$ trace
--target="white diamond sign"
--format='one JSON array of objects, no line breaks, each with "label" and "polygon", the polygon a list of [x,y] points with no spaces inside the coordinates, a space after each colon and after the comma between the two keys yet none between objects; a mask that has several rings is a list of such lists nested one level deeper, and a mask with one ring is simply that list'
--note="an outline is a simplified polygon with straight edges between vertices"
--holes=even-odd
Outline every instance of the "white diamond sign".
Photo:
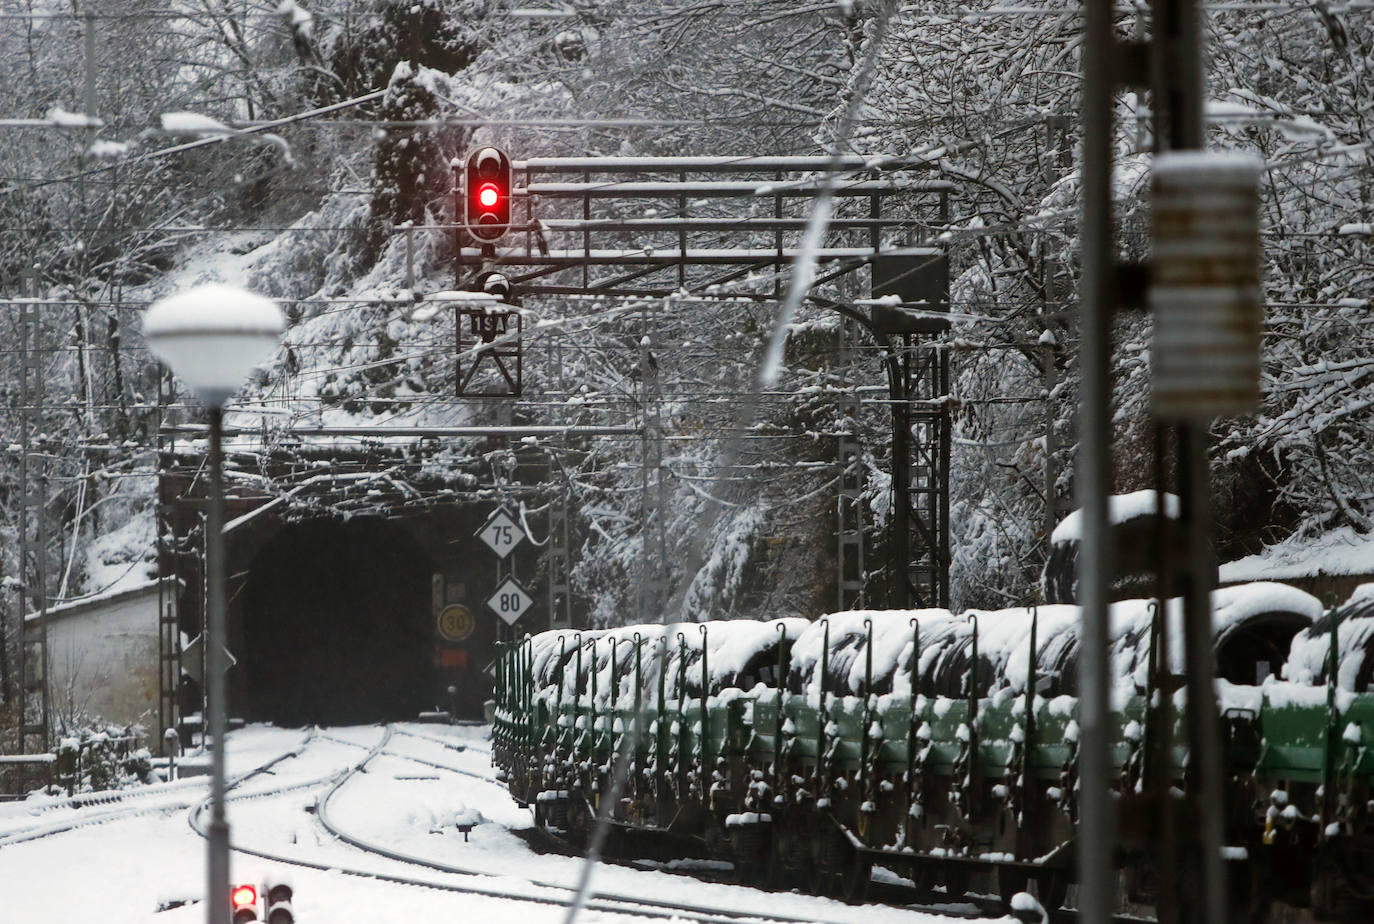
[{"label": "white diamond sign", "polygon": [[[202,650],[204,644],[202,635],[198,635],[184,646],[180,658],[181,670],[197,682],[203,682],[204,654]],[[224,647],[223,651],[225,672],[237,664],[237,660],[228,649]]]},{"label": "white diamond sign", "polygon": [[525,531],[504,507],[498,509],[486,522],[477,534],[500,558],[504,559],[514,547],[527,538]]},{"label": "white diamond sign", "polygon": [[533,603],[533,599],[513,577],[506,577],[493,595],[487,602],[488,606],[509,625],[514,625]]}]

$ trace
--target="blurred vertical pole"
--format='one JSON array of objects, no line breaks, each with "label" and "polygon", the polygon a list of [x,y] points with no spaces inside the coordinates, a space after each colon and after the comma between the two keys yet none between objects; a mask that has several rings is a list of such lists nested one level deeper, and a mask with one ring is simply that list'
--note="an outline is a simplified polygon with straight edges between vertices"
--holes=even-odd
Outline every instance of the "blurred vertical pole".
[{"label": "blurred vertical pole", "polygon": [[1187,697],[1187,723],[1191,774],[1196,783],[1193,803],[1199,810],[1196,845],[1199,856],[1187,858],[1197,864],[1205,921],[1227,921],[1225,883],[1221,852],[1223,845],[1221,731],[1215,694],[1212,617],[1208,573],[1210,524],[1209,483],[1205,449],[1207,426],[1190,422],[1178,427],[1182,519],[1187,533],[1187,560],[1184,571],[1184,662]]},{"label": "blurred vertical pole", "polygon": [[95,135],[96,129],[95,120],[98,116],[96,76],[97,61],[96,54],[96,16],[93,9],[87,8],[84,14],[84,69],[83,94],[87,133],[87,146],[88,152]]},{"label": "blurred vertical pole", "polygon": [[227,636],[224,584],[222,448],[222,406],[209,407],[209,492],[205,535],[208,607],[204,649],[206,661],[205,674],[208,697],[210,738],[213,744],[211,771],[211,818],[208,829],[206,906],[208,924],[229,924],[229,828],[225,814],[226,668],[225,659]]},{"label": "blurred vertical pole", "polygon": [[[1210,491],[1206,454],[1208,427],[1205,420],[1190,419],[1179,424],[1176,431],[1180,497],[1180,518],[1187,537],[1187,554],[1181,569],[1184,611],[1184,666],[1187,695],[1187,727],[1193,792],[1198,813],[1196,854],[1185,859],[1200,879],[1200,901],[1204,921],[1226,921],[1225,880],[1220,853],[1223,837],[1220,727],[1215,698],[1210,583]],[[1202,50],[1197,0],[1153,0],[1153,86],[1157,151],[1201,150],[1204,146]]]},{"label": "blurred vertical pole", "polygon": [[1108,496],[1111,491],[1111,385],[1109,369],[1114,288],[1114,242],[1111,193],[1112,151],[1113,50],[1112,0],[1085,0],[1083,49],[1081,227],[1082,276],[1080,285],[1081,345],[1080,442],[1077,485],[1082,527],[1078,565],[1078,591],[1083,621],[1079,667],[1079,721],[1080,725],[1078,874],[1080,919],[1087,924],[1106,924],[1115,909],[1115,810],[1108,789],[1109,636],[1107,589],[1112,560],[1108,530]]}]

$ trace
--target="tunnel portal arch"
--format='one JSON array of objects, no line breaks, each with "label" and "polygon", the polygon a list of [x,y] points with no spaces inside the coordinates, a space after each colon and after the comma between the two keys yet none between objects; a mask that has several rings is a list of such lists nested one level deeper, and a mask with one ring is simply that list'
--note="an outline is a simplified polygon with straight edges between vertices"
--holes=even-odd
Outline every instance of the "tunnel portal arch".
[{"label": "tunnel portal arch", "polygon": [[381,517],[359,517],[350,519],[318,518],[287,524],[256,552],[237,603],[242,654],[231,676],[231,710],[249,721],[268,721],[290,726],[357,724],[409,718],[433,706],[437,678],[434,664],[430,585],[434,562],[403,525]]}]

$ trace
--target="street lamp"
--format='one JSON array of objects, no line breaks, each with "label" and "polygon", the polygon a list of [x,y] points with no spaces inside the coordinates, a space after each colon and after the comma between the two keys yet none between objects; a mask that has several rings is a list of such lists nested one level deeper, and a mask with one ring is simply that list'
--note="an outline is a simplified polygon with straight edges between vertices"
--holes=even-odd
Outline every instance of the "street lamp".
[{"label": "street lamp", "polygon": [[208,607],[205,627],[209,729],[213,743],[211,785],[212,813],[208,838],[206,907],[208,924],[230,924],[229,831],[224,808],[225,776],[224,746],[226,719],[225,684],[226,629],[223,546],[222,424],[224,403],[239,389],[249,372],[275,350],[284,325],[281,313],[273,301],[234,287],[212,284],[194,288],[155,302],[144,315],[144,337],[149,346],[198,396],[209,412],[210,434],[209,472],[210,492],[205,536]]}]

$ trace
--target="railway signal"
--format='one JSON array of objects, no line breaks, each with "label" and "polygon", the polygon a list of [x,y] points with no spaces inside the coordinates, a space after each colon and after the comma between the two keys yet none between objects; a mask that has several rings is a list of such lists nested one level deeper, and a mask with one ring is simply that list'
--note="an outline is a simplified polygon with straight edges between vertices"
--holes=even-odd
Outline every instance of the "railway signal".
[{"label": "railway signal", "polygon": [[266,924],[294,924],[295,920],[292,904],[293,889],[289,880],[285,878],[269,878],[263,885],[266,903]]},{"label": "railway signal", "polygon": [[491,271],[479,275],[478,282],[479,290],[502,302],[509,302],[511,294],[511,286],[507,277],[502,273]]},{"label": "railway signal", "polygon": [[230,894],[230,899],[233,924],[245,924],[258,921],[258,891],[255,886],[248,884],[242,884],[233,887]]},{"label": "railway signal", "polygon": [[509,157],[498,148],[487,146],[478,149],[467,158],[464,170],[464,223],[471,237],[482,243],[495,243],[508,231],[511,222],[512,166]]}]

